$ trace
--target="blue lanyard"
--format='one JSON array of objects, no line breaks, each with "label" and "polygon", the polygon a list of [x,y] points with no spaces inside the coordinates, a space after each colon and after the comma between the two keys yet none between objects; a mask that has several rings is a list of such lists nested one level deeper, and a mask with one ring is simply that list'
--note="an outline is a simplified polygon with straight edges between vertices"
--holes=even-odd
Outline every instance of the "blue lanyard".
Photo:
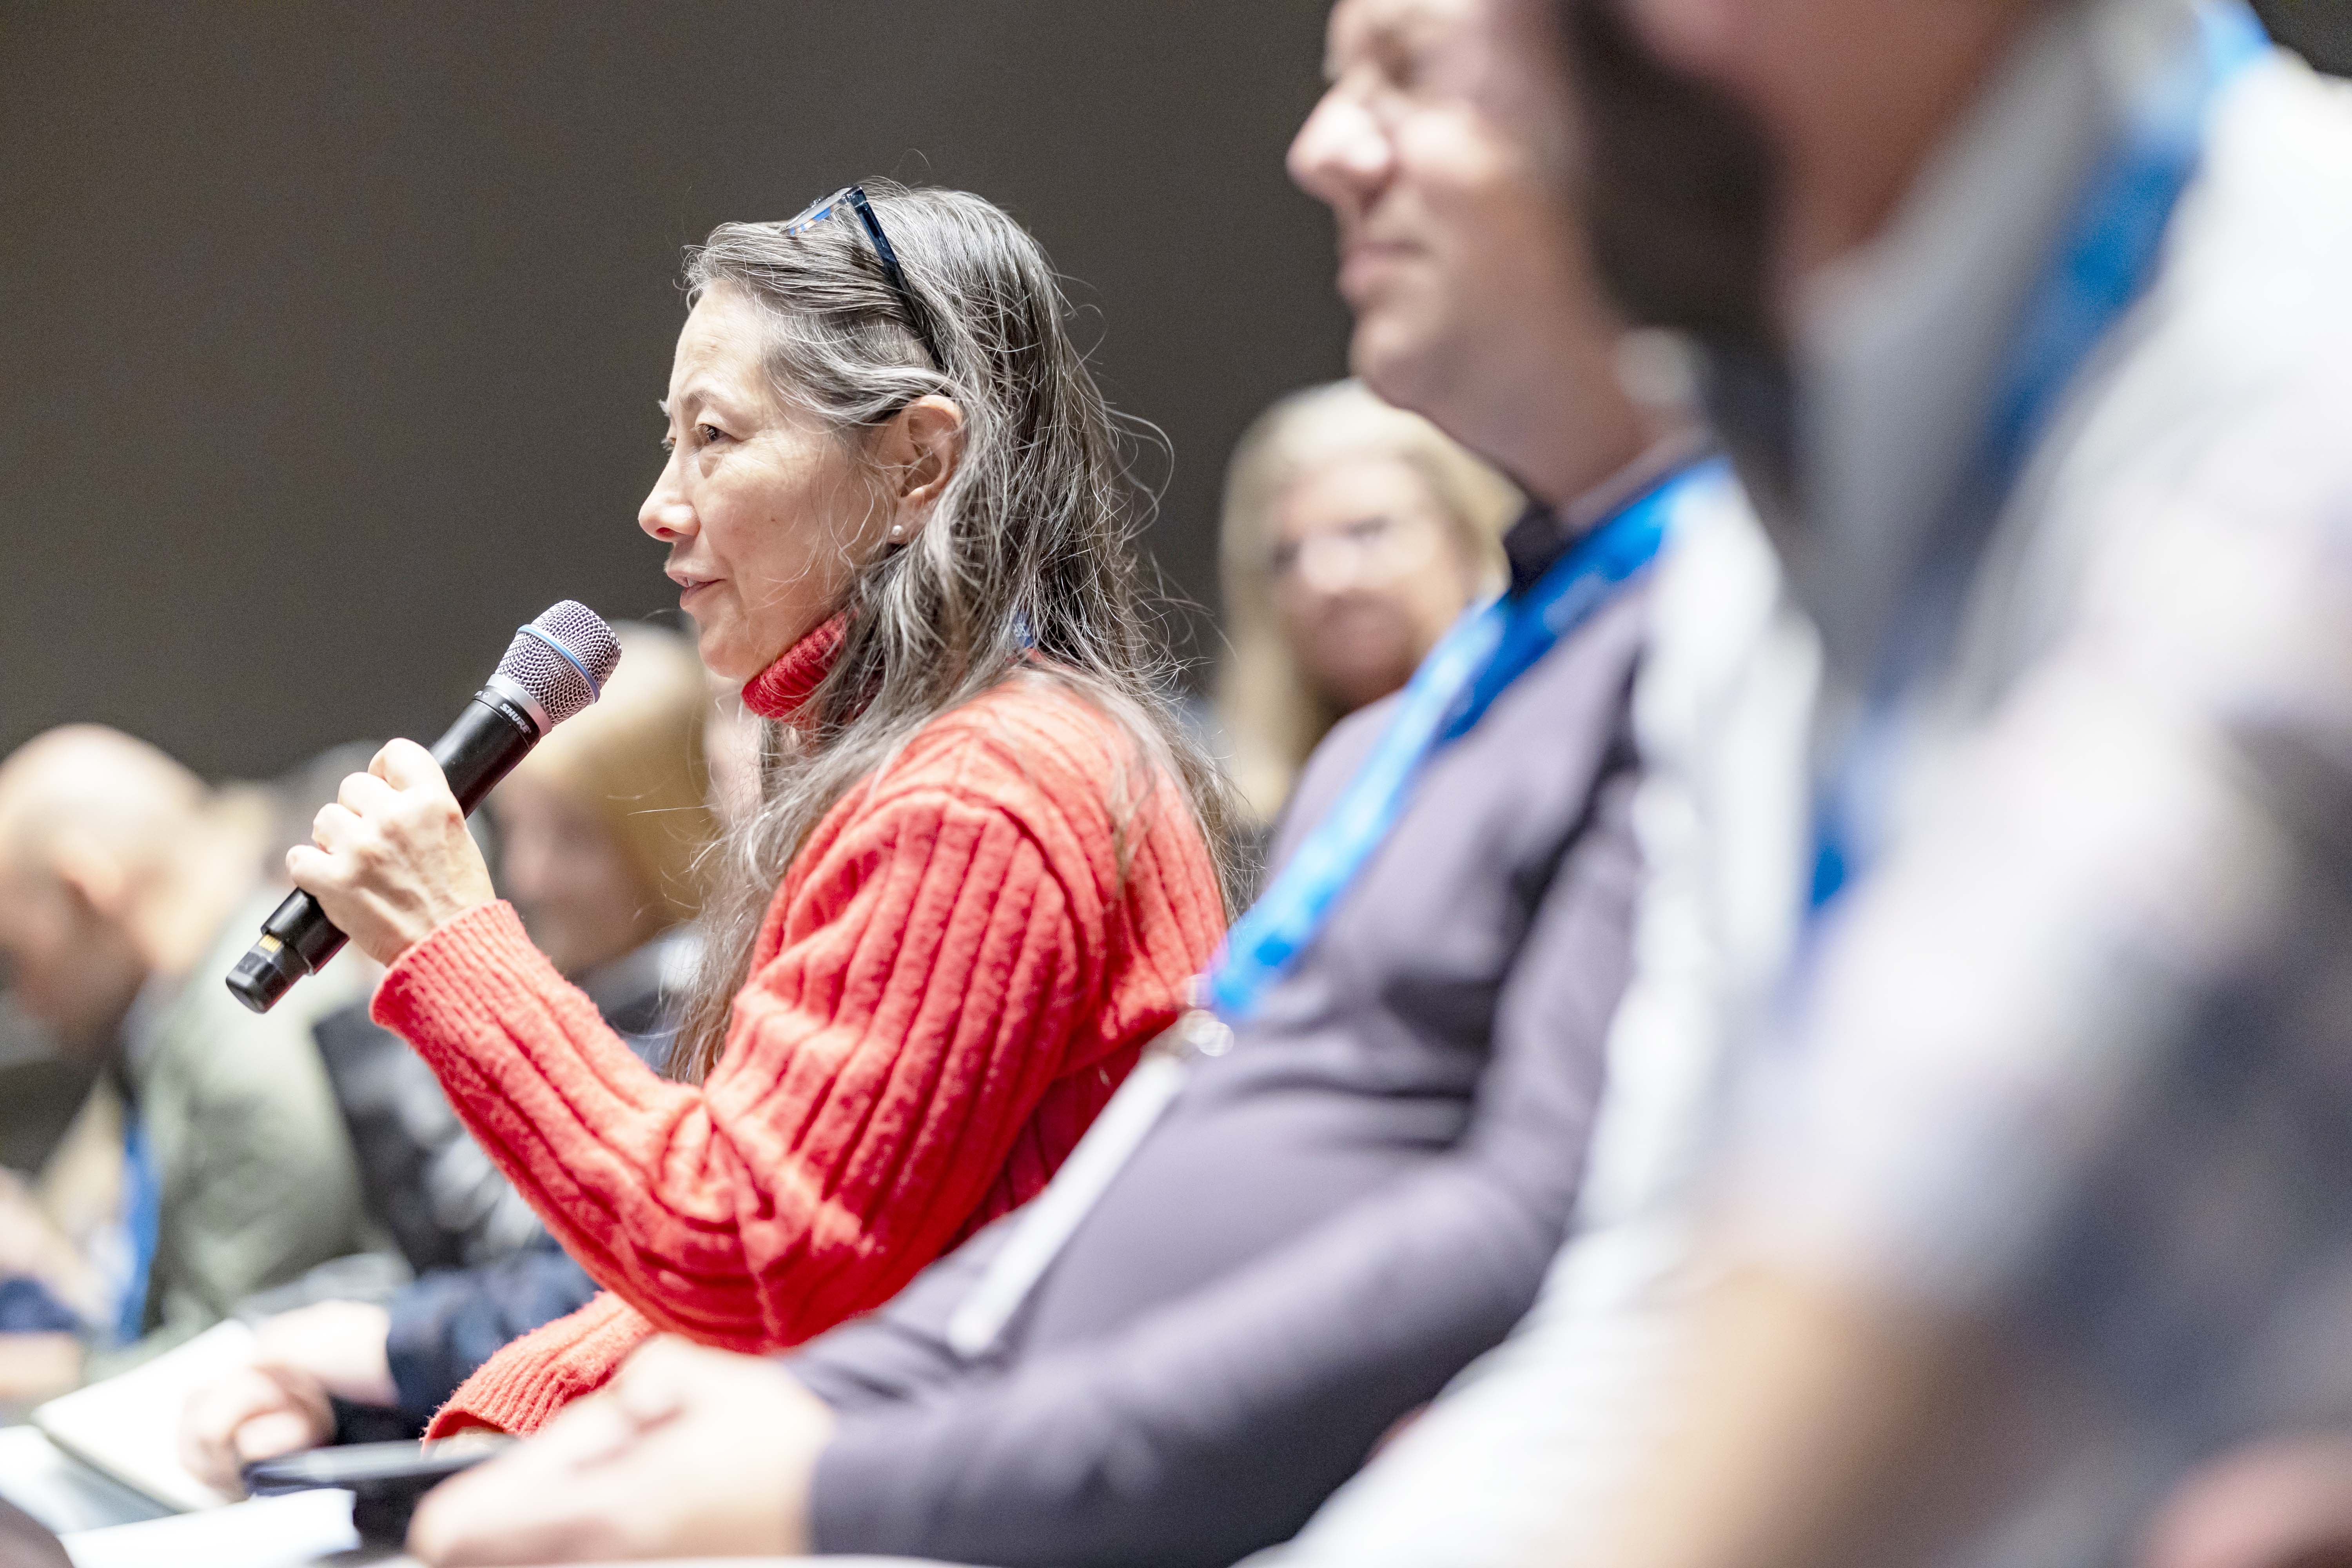
[{"label": "blue lanyard", "polygon": [[1346,890],[1399,820],[1427,757],[1475,725],[1504,690],[1654,559],[1682,499],[1697,486],[1726,481],[1728,466],[1713,459],[1676,470],[1606,518],[1577,542],[1526,593],[1496,600],[1465,614],[1419,666],[1380,741],[1327,815],[1310,832],[1271,886],[1233,928],[1208,976],[1208,1002],[1229,1024],[1245,1020],[1319,931]]},{"label": "blue lanyard", "polygon": [[120,1300],[119,1317],[113,1330],[117,1344],[129,1344],[144,1333],[152,1268],[160,1239],[161,1185],[138,1106],[126,1107],[127,1126],[123,1170],[123,1219],[129,1238],[130,1268]]},{"label": "blue lanyard", "polygon": [[2221,89],[2268,48],[2262,24],[2242,0],[2210,0],[2197,8],[2197,37],[2135,112],[2118,144],[2090,176],[2042,277],[2030,296],[2001,371],[1984,436],[1943,528],[1913,581],[1903,616],[1843,761],[1823,789],[1816,814],[1816,852],[1810,902],[1816,912],[1832,901],[1861,868],[1874,803],[1884,803],[1897,746],[1896,715],[1903,700],[1951,645],[1973,567],[2035,442],[2088,357],[2153,279],[2172,213],[2201,161],[2210,111]]}]

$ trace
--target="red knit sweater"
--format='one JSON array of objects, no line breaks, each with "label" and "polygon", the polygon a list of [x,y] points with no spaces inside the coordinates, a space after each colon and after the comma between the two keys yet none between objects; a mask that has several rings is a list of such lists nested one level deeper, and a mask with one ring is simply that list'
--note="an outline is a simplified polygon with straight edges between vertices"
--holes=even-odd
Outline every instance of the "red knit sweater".
[{"label": "red knit sweater", "polygon": [[[607,1295],[508,1346],[467,1381],[433,1424],[432,1436],[477,1425],[525,1433],[605,1380],[637,1342],[660,1329],[749,1353],[783,1350],[885,1300],[950,1245],[1039,1192],[1155,1033],[1171,1021],[1222,932],[1223,912],[1210,857],[1180,788],[1139,762],[1125,734],[1085,700],[1043,676],[1024,674],[924,728],[891,763],[828,812],[793,862],[767,913],[721,1058],[699,1087],[652,1074],[535,949],[505,903],[470,910],[410,948],[385,974],[373,1010],[435,1068],[462,1120]],[[755,710],[789,719],[839,646],[835,625],[814,632],[745,691]]]}]

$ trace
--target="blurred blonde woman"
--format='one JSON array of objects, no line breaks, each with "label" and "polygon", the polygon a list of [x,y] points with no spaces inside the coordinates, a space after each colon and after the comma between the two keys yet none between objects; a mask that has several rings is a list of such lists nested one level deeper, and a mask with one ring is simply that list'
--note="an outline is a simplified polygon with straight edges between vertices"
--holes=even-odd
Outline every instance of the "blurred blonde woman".
[{"label": "blurred blonde woman", "polygon": [[1277,816],[1307,755],[1339,718],[1397,689],[1465,607],[1499,588],[1504,570],[1498,539],[1524,503],[1512,485],[1422,417],[1388,405],[1354,380],[1304,389],[1276,402],[1243,436],[1229,467],[1220,549],[1230,654],[1220,674],[1216,705],[1236,784],[1262,828]]}]

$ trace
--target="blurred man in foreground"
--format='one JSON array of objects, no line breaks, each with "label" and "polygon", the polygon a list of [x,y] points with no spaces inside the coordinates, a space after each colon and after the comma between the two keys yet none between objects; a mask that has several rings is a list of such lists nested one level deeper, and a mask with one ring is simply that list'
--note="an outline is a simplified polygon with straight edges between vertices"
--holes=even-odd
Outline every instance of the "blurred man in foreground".
[{"label": "blurred man in foreground", "polygon": [[2242,7],[2174,0],[1568,0],[1599,249],[1617,293],[1643,318],[1691,331],[1707,348],[1710,401],[1822,632],[1826,658],[1813,942],[1786,1065],[1759,1092],[1711,1248],[1724,1279],[1703,1313],[1681,1418],[1619,1519],[1562,1519],[1566,1553],[1622,1568],[2115,1561],[2187,1465],[2267,1426],[2343,1415],[2352,1263],[2352,885],[2343,874],[2352,805],[2352,103],[2264,41]]},{"label": "blurred man in foreground", "polygon": [[53,1344],[49,1392],[125,1367],[218,1322],[239,1300],[365,1245],[365,1221],[351,1149],[310,1036],[312,1022],[350,995],[332,970],[266,1016],[245,1011],[220,982],[278,895],[259,880],[259,824],[223,806],[192,773],[153,748],[114,731],[79,725],[38,736],[0,764],[0,951],[19,1004],[67,1050],[107,1058],[97,1105],[84,1113],[119,1140],[112,1237],[84,1258],[86,1276],[63,1292],[82,1310],[80,1344]]}]

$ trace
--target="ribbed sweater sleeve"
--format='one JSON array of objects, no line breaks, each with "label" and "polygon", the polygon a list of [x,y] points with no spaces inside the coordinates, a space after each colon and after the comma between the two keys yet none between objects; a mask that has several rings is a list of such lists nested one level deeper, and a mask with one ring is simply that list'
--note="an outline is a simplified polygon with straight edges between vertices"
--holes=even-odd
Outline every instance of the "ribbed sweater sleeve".
[{"label": "ribbed sweater sleeve", "polygon": [[383,981],[374,1011],[436,1069],[465,1122],[583,1267],[657,1326],[745,1352],[788,1346],[890,1296],[971,1220],[1065,1059],[1074,1024],[1097,1000],[1106,936],[1106,896],[1085,843],[1073,842],[1062,805],[1002,778],[982,791],[944,783],[888,789],[828,819],[780,889],[719,1062],[700,1087],[667,1081],[648,1071],[533,947],[508,905],[485,905],[451,921],[404,953]]}]

